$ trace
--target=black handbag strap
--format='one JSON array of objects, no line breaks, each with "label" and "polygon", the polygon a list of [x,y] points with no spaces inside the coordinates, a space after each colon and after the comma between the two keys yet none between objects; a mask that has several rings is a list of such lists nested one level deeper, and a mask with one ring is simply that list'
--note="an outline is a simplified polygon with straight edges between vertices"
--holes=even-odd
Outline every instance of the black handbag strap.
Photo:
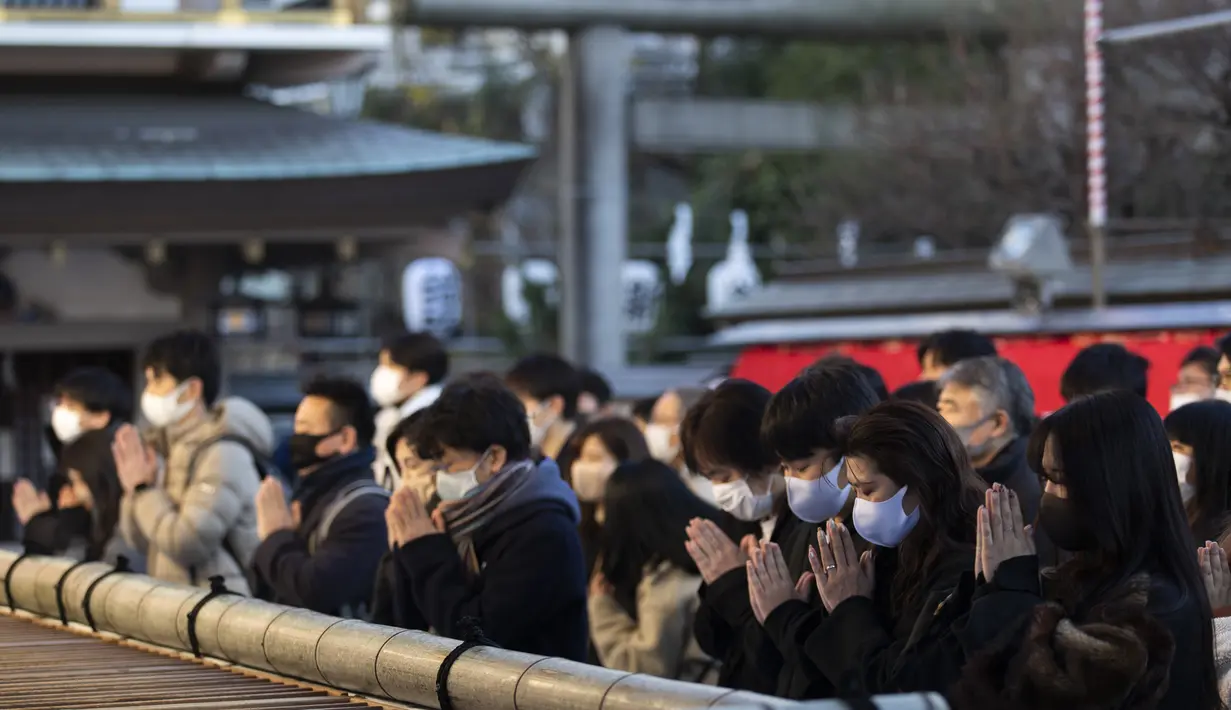
[{"label": "black handbag strap", "polygon": [[210,577],[210,591],[187,613],[187,628],[190,647],[192,654],[198,658],[202,656],[196,629],[196,622],[200,612],[208,602],[218,597],[231,595],[236,596],[241,596],[227,589],[223,577],[219,575]]},{"label": "black handbag strap", "polygon": [[97,632],[98,630],[91,608],[93,595],[96,590],[102,581],[115,574],[130,573],[129,561],[127,557],[120,555],[114,568],[106,572],[91,582],[84,592],[82,602],[84,615],[87,623],[93,631]]},{"label": "black handbag strap", "polygon": [[62,625],[67,625],[68,622],[66,605],[63,596],[63,589],[67,579],[72,573],[84,565],[90,562],[86,560],[81,560],[68,568],[60,577],[57,581],[55,587],[55,593],[58,612]]},{"label": "black handbag strap", "polygon": [[460,622],[463,637],[462,642],[449,653],[442,662],[438,670],[435,685],[436,693],[440,710],[454,710],[448,691],[448,678],[453,665],[464,653],[473,648],[482,646],[496,648],[501,648],[486,637],[480,627],[478,620],[472,617],[463,617]]},{"label": "black handbag strap", "polygon": [[10,565],[5,574],[3,581],[3,587],[7,604],[11,611],[16,611],[12,596],[11,588],[12,576],[14,571],[22,561],[26,559],[30,556],[28,552],[23,552]]}]

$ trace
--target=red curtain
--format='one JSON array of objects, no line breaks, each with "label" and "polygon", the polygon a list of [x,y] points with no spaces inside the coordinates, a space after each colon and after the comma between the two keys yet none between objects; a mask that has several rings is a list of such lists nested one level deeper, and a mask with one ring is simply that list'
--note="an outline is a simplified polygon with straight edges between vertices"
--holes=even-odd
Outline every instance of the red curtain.
[{"label": "red curtain", "polygon": [[[1063,405],[1059,390],[1060,378],[1067,365],[1080,349],[1096,342],[1117,342],[1150,360],[1149,400],[1161,413],[1168,411],[1169,391],[1183,357],[1197,345],[1212,343],[1222,333],[1210,330],[1080,334],[1051,336],[1015,336],[995,339],[999,353],[1019,365],[1032,383],[1039,414],[1049,413]],[[893,340],[774,346],[753,346],[741,353],[732,371],[732,377],[749,379],[775,391],[817,359],[831,352],[842,353],[881,372],[890,390],[917,379],[919,372],[915,349],[918,341]]]}]

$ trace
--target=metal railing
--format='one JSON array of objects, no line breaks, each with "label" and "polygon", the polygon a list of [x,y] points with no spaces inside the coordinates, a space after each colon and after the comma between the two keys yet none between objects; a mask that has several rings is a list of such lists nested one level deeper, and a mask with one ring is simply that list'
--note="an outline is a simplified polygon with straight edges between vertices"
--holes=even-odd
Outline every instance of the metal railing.
[{"label": "metal railing", "polygon": [[366,0],[0,0],[0,22],[91,21],[126,22],[185,22],[232,25],[261,24],[317,24],[348,25],[366,22]]},{"label": "metal railing", "polygon": [[[347,620],[234,595],[208,597],[209,590],[161,582],[143,575],[116,572],[102,563],[77,564],[67,559],[30,556],[0,550],[0,605],[50,619],[64,619],[76,629],[93,626],[93,630],[180,652],[190,651],[195,637],[202,657],[372,699],[399,702],[418,707],[439,708],[435,686],[440,666],[460,642],[424,633]],[[800,703],[712,686],[692,684],[500,649],[476,647],[462,653],[447,672],[447,692],[455,710],[515,710],[520,707],[559,710],[616,710],[720,708],[799,708]],[[935,694],[878,698],[876,706],[898,710],[945,710],[948,706]],[[835,701],[808,705],[817,710],[841,710],[847,704]]]}]

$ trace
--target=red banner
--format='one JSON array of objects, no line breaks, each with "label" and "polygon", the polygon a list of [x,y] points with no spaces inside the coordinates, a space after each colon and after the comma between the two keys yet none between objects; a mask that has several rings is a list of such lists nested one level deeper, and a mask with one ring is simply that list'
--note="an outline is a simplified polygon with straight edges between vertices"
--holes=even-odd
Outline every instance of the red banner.
[{"label": "red banner", "polygon": [[[1174,384],[1179,366],[1184,356],[1197,345],[1213,343],[1222,331],[1196,330],[1120,333],[1101,333],[1048,336],[1024,336],[995,338],[1000,355],[1013,361],[1024,371],[1034,390],[1039,413],[1054,411],[1064,404],[1060,396],[1060,381],[1062,373],[1079,350],[1090,344],[1109,341],[1122,343],[1128,349],[1150,360],[1149,399],[1158,410],[1165,413],[1168,409],[1170,387]],[[828,353],[839,352],[880,371],[890,391],[919,377],[915,341],[892,340],[817,344],[749,347],[738,357],[731,376],[753,380],[772,390],[777,390],[804,368]]]}]

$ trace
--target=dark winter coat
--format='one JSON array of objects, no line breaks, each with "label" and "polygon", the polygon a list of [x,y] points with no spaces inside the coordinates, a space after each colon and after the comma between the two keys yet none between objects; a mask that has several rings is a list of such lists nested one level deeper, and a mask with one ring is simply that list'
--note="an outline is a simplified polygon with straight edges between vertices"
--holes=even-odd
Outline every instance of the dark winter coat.
[{"label": "dark winter coat", "polygon": [[254,588],[256,595],[266,600],[328,614],[363,618],[373,592],[373,582],[379,561],[389,544],[384,514],[389,498],[374,493],[356,497],[336,514],[325,536],[312,549],[311,542],[336,498],[355,482],[372,480],[373,451],[367,449],[326,463],[302,480],[293,497],[300,505],[301,523],[298,529],[275,532],[259,544],[253,558]]}]

